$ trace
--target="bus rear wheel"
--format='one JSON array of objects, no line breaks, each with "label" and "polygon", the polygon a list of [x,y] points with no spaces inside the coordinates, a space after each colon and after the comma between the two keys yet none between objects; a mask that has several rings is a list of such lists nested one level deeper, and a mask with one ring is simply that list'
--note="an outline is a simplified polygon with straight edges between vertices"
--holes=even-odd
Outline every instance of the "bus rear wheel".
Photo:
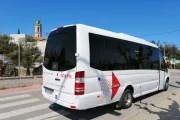
[{"label": "bus rear wheel", "polygon": [[166,80],[164,87],[164,91],[167,91],[169,86],[169,80]]},{"label": "bus rear wheel", "polygon": [[130,108],[132,105],[133,98],[132,93],[132,91],[128,89],[126,89],[122,96],[121,101],[121,107],[124,109]]}]

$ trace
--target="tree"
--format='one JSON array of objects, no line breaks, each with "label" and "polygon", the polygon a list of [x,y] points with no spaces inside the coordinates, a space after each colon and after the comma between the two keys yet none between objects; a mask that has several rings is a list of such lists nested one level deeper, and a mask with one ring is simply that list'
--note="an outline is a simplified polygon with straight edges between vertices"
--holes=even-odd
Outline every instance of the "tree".
[{"label": "tree", "polygon": [[16,73],[18,73],[16,67],[15,69],[16,62],[18,57],[15,56],[19,55],[17,53],[18,48],[17,44],[16,44],[11,41],[13,39],[7,35],[3,34],[5,35],[0,35],[0,54],[4,54],[5,57],[11,59],[11,61],[13,62],[4,64],[3,68],[2,69],[1,75],[4,76],[15,76],[19,75]]},{"label": "tree", "polygon": [[20,34],[20,30],[18,28],[18,34]]},{"label": "tree", "polygon": [[26,75],[30,75],[30,69],[32,66],[38,59],[41,55],[42,54],[38,47],[37,46],[37,41],[35,40],[31,37],[27,37],[24,39],[22,39],[19,41],[22,48],[21,52],[22,56],[21,54],[22,65],[26,68],[27,68]]},{"label": "tree", "polygon": [[13,51],[12,50],[11,47],[13,47],[8,45],[12,44],[14,43],[9,42],[13,39],[7,35],[0,35],[0,54],[7,54]]},{"label": "tree", "polygon": [[159,40],[157,43],[153,40],[150,42],[153,43],[157,45],[164,56],[164,49],[165,47],[165,53],[168,60],[171,60],[173,58],[180,59],[180,49],[174,44],[167,44],[164,46],[162,44],[161,45]]},{"label": "tree", "polygon": [[160,45],[160,41],[157,42],[157,43],[153,40],[152,39],[151,43],[156,44],[158,47]]},{"label": "tree", "polygon": [[37,63],[38,62],[42,63],[44,58],[45,57],[41,56],[37,59]]},{"label": "tree", "polygon": [[1,71],[2,71],[3,62],[0,58],[0,78],[2,73]]},{"label": "tree", "polygon": [[11,41],[12,39],[12,38],[6,35],[0,35],[0,54],[3,54],[7,57],[11,59],[12,56],[12,58],[15,57],[14,61],[15,60],[17,60],[17,57],[15,56],[19,55],[17,53],[18,48],[17,44],[16,44]]}]

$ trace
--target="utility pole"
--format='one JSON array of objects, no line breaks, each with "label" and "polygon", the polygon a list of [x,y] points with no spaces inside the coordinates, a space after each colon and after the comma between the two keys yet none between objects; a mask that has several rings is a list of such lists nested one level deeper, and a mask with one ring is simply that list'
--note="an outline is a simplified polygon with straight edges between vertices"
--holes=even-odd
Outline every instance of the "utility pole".
[{"label": "utility pole", "polygon": [[19,77],[20,75],[20,43],[18,43],[18,62],[19,72],[18,70],[19,73]]},{"label": "utility pole", "polygon": [[4,53],[3,55],[3,59],[2,57],[3,61],[3,67],[4,65],[4,60],[5,62],[4,57]]}]

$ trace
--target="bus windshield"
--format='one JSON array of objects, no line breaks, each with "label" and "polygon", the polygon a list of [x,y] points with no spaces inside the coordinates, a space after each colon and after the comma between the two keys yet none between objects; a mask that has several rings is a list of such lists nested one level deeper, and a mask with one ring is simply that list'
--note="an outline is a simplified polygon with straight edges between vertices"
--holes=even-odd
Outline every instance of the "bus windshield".
[{"label": "bus windshield", "polygon": [[69,27],[61,28],[51,32],[48,38],[45,51],[44,62],[43,66],[49,70],[58,71],[65,71],[71,69],[73,69],[76,65],[76,59],[75,55],[76,51],[76,27],[74,26]]}]

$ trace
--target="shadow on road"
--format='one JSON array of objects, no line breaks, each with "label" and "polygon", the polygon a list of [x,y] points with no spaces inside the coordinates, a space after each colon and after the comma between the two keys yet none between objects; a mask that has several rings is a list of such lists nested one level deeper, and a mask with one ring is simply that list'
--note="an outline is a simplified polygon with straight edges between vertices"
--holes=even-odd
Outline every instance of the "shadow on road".
[{"label": "shadow on road", "polygon": [[[86,120],[90,120],[96,118],[105,114],[109,114],[117,116],[119,116],[122,114],[120,113],[115,111],[115,110],[111,105],[101,106],[103,107],[98,107],[90,109],[84,110],[72,110],[61,106],[54,103],[55,104],[52,104],[49,108],[52,110],[56,112],[58,111],[58,113],[72,120],[77,120],[81,119]],[[65,115],[61,112],[59,112],[59,110],[64,111],[66,111],[68,113],[70,114]],[[53,117],[55,117],[54,115]]]},{"label": "shadow on road", "polygon": [[180,85],[180,82],[176,82],[176,83]]},{"label": "shadow on road", "polygon": [[[135,106],[137,106],[141,109],[143,109],[149,113],[152,114],[158,115],[160,119],[158,120],[179,120],[180,118],[180,109],[179,111],[180,105],[178,103],[170,98],[167,98],[167,99],[172,101],[172,104],[168,106],[170,107],[168,109],[156,106],[157,105],[151,104],[150,105],[152,106],[148,106],[142,107],[141,105],[135,104]],[[152,107],[157,108],[156,110],[149,109]],[[158,111],[160,112],[157,112]]]},{"label": "shadow on road", "polygon": [[[110,114],[115,116],[119,116],[122,115],[120,110],[116,111],[116,109],[111,106],[113,105],[108,105],[94,108],[86,110],[72,110],[61,106],[56,104],[52,104],[49,108],[54,111],[70,119],[75,120],[81,119],[84,118],[84,120],[90,120],[101,116],[105,114]],[[133,103],[136,104],[136,102],[143,100],[157,94],[161,93],[163,91],[160,91],[156,92],[140,97],[136,99],[135,98]],[[65,111],[69,113],[70,114],[64,115],[64,114],[59,112],[59,110]],[[141,102],[142,106],[143,104],[147,106],[147,103],[143,103]]]},{"label": "shadow on road", "polygon": [[169,86],[177,88],[180,88],[180,82],[175,82],[179,85],[177,86],[170,84],[169,85]]},{"label": "shadow on road", "polygon": [[177,88],[180,88],[180,86],[177,86],[169,84],[169,86]]},{"label": "shadow on road", "polygon": [[[86,110],[72,110],[61,106],[54,103],[49,108],[54,111],[61,115],[62,115],[72,120],[76,120],[84,118],[82,119],[85,120],[90,120],[101,116],[106,114],[110,114],[115,116],[119,116],[122,115],[120,110],[118,111],[110,105],[103,106],[90,109]],[[162,119],[164,119],[162,115],[164,114],[168,114],[174,111],[178,111],[179,104],[175,101],[173,101],[172,105],[169,106],[169,109],[159,108],[160,109],[164,110],[160,112],[151,111],[148,107],[148,103],[145,103],[141,102],[143,100],[153,96],[162,92],[164,91],[158,91],[153,93],[152,93],[142,96],[138,98],[134,99],[133,104],[141,109],[143,109],[147,111],[152,114],[157,114]],[[179,86],[175,86],[170,84],[170,87],[173,87],[180,88]],[[158,106],[156,106],[153,104],[150,105],[158,108]],[[138,104],[136,103],[140,101],[140,103],[141,104]],[[169,97],[168,100],[171,100]],[[69,114],[64,114],[67,113]],[[55,117],[54,115],[53,117]],[[167,112],[164,112],[165,111]]]}]

